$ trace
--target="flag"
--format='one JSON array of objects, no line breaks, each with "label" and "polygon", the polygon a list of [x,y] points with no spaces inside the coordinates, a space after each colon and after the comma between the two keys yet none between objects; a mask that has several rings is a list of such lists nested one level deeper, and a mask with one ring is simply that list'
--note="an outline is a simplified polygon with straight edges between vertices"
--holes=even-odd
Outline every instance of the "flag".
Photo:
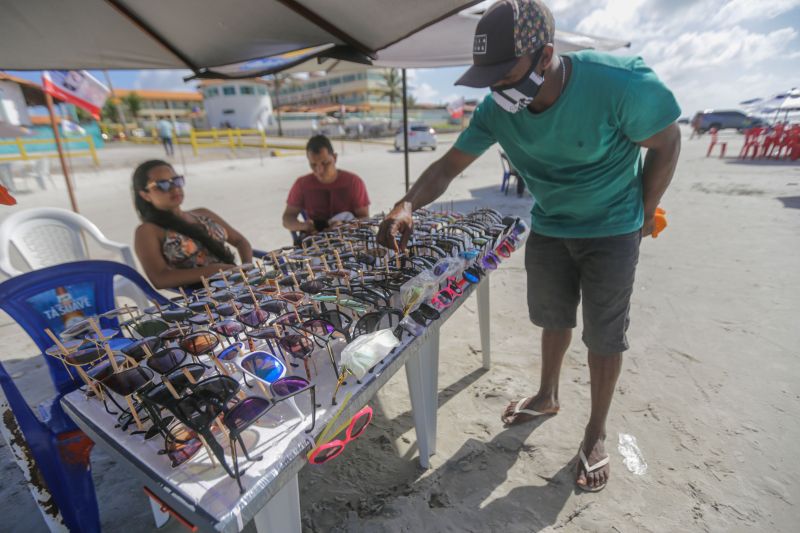
[{"label": "flag", "polygon": [[95,119],[99,119],[101,110],[110,93],[109,89],[86,71],[43,71],[43,87],[45,92],[58,99],[75,105],[89,112]]},{"label": "flag", "polygon": [[5,205],[14,205],[18,202],[16,200],[9,192],[4,186],[0,186],[0,204]]},{"label": "flag", "polygon": [[61,126],[63,134],[67,136],[71,134],[82,135],[86,135],[86,130],[79,125],[71,121],[61,118]]},{"label": "flag", "polygon": [[460,119],[463,117],[465,102],[464,97],[462,97],[447,105],[447,110],[450,115],[452,119]]}]

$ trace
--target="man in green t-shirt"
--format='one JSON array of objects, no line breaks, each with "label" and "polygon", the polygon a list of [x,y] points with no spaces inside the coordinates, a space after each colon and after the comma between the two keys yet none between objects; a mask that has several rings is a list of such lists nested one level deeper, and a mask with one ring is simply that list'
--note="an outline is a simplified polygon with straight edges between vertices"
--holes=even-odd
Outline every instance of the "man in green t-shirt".
[{"label": "man in green t-shirt", "polygon": [[[680,133],[676,121],[681,112],[672,94],[640,58],[622,57],[588,51],[558,55],[553,50],[554,21],[549,9],[537,0],[504,0],[493,5],[479,21],[474,38],[473,65],[456,84],[492,89],[476,110],[469,125],[449,151],[429,167],[383,221],[377,239],[389,247],[397,236],[404,247],[412,228],[412,211],[433,202],[445,191],[451,181],[494,143],[499,143],[535,198],[525,260],[528,279],[529,318],[542,329],[541,383],[537,393],[511,403],[501,417],[507,425],[522,423],[559,412],[558,384],[561,365],[575,326],[578,304],[582,300],[583,342],[587,346],[591,389],[591,413],[578,454],[576,482],[580,489],[591,491],[603,489],[609,476],[608,456],[604,448],[606,420],[627,344],[628,315],[641,237],[652,234],[656,209],[672,178],[680,150]],[[641,147],[648,149],[645,159],[641,159]]]}]

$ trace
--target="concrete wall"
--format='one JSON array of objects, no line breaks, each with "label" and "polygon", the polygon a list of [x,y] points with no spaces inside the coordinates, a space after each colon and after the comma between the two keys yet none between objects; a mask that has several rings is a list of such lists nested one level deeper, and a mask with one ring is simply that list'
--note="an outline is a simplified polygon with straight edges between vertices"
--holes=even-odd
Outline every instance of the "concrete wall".
[{"label": "concrete wall", "polygon": [[18,84],[6,81],[0,81],[0,121],[8,122],[13,125],[30,125],[30,120],[26,104],[21,90]]}]

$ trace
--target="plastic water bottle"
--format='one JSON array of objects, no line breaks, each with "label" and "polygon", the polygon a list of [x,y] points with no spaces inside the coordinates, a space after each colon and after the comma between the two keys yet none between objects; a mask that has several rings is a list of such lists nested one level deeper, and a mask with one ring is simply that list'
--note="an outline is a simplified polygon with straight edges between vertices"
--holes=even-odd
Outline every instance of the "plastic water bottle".
[{"label": "plastic water bottle", "polygon": [[639,448],[635,437],[629,434],[619,433],[618,450],[624,458],[624,463],[629,471],[637,475],[642,475],[646,473],[647,465]]}]

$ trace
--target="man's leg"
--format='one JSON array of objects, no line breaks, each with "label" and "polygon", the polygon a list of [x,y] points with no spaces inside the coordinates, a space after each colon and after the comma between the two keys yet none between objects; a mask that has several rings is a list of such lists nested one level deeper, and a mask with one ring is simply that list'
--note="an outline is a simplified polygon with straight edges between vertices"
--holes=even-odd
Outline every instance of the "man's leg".
[{"label": "man's leg", "polygon": [[[632,294],[641,236],[639,231],[628,234],[604,238],[576,240],[572,249],[580,267],[584,328],[582,338],[589,351],[588,356],[590,375],[591,413],[582,444],[582,449],[590,468],[607,457],[604,445],[606,434],[606,421],[622,364],[622,354],[628,347],[626,333],[629,322],[630,299]],[[601,488],[608,479],[610,470],[607,464],[589,473],[579,459],[576,481],[579,486],[590,490]]]},{"label": "man's leg", "polygon": [[[541,346],[542,359],[540,375],[540,384],[538,392],[529,398],[520,408],[547,414],[555,414],[559,411],[558,391],[560,371],[564,356],[570,344],[572,333],[572,329],[544,329],[542,333]],[[533,417],[522,413],[513,418],[513,413],[518,401],[513,401],[506,409],[503,415],[503,420],[516,423],[525,421]]]},{"label": "man's leg", "polygon": [[[591,412],[589,421],[586,427],[582,447],[589,465],[594,465],[607,456],[604,446],[606,435],[606,420],[622,365],[622,352],[608,355],[596,353],[590,350],[588,358],[590,374],[591,402]],[[577,484],[592,489],[601,486],[607,482],[609,473],[608,467],[603,467],[588,474],[584,470],[583,465],[579,463]]]},{"label": "man's leg", "polygon": [[[579,280],[578,269],[562,239],[546,237],[532,232],[528,239],[525,260],[528,279],[528,301],[530,318],[533,323],[543,328],[541,343],[542,358],[540,387],[537,393],[518,408],[554,415],[559,409],[558,390],[560,371],[564,356],[571,340],[572,330],[576,324],[576,315],[579,298]],[[516,400],[507,407],[501,418],[507,424],[521,423],[533,419],[533,415],[522,413],[514,415],[517,404]]]}]

